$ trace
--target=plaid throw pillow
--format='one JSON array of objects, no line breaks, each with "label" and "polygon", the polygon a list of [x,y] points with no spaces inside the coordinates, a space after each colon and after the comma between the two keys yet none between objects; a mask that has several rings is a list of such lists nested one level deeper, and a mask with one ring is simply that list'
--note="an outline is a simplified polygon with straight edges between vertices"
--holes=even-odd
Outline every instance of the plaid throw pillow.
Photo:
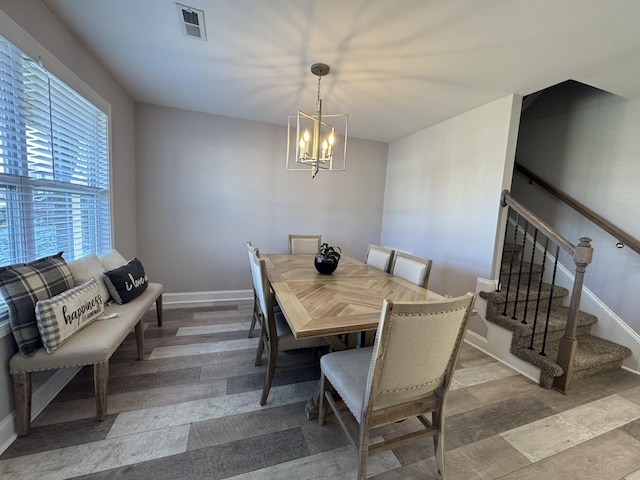
[{"label": "plaid throw pillow", "polygon": [[36,310],[37,323],[41,338],[47,353],[51,353],[59,347],[74,334],[97,319],[104,311],[104,302],[98,282],[94,277],[90,280],[49,299],[37,301]]},{"label": "plaid throw pillow", "polygon": [[27,263],[16,264],[0,268],[0,291],[9,309],[11,328],[21,354],[25,356],[30,356],[43,346],[38,329],[35,312],[35,307],[38,300],[44,300],[63,292],[74,286],[72,275],[61,253]]}]

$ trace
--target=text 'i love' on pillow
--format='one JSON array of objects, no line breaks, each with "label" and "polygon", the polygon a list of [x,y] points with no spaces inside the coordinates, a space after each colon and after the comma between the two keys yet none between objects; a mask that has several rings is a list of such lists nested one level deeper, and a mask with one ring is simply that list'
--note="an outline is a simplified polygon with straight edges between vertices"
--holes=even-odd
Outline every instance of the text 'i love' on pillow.
[{"label": "text 'i love' on pillow", "polygon": [[148,285],[148,279],[143,267],[139,259],[134,258],[121,267],[105,272],[105,283],[113,299],[119,304],[127,303],[142,294]]},{"label": "text 'i love' on pillow", "polygon": [[78,286],[64,292],[49,299],[37,301],[36,312],[37,323],[41,338],[47,353],[52,353],[74,334],[94,321],[104,312],[104,303],[99,285],[96,279],[92,278],[90,280]]}]

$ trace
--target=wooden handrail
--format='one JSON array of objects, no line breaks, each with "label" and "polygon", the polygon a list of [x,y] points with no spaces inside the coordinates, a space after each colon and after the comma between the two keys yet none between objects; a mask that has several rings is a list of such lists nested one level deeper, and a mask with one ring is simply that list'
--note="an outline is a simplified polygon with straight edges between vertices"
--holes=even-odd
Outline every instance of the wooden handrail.
[{"label": "wooden handrail", "polygon": [[515,199],[508,190],[504,190],[502,194],[502,206],[508,206],[527,219],[527,221],[536,227],[572,256],[574,256],[575,246],[564,237],[558,233],[549,225]]},{"label": "wooden handrail", "polygon": [[640,254],[640,241],[636,239],[596,213],[572,197],[561,191],[516,161],[515,169],[561,200],[582,215],[614,237],[622,244],[627,246],[636,252]]}]

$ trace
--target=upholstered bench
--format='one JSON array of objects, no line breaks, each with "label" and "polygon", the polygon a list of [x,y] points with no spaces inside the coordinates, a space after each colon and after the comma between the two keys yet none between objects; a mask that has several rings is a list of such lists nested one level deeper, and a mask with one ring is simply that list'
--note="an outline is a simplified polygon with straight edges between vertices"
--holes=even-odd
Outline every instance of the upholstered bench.
[{"label": "upholstered bench", "polygon": [[155,302],[158,326],[162,326],[162,299],[163,285],[156,283],[149,283],[145,291],[131,302],[121,305],[112,303],[106,306],[104,312],[105,318],[117,313],[116,317],[97,320],[81,330],[52,353],[48,353],[41,347],[33,356],[25,357],[18,352],[10,359],[10,372],[12,377],[17,431],[19,436],[29,433],[31,415],[31,372],[77,366],[93,365],[97,420],[103,421],[107,412],[107,392],[109,359],[131,330],[135,328],[138,358],[142,361],[144,354],[144,340],[142,320],[144,315]]},{"label": "upholstered bench", "polygon": [[30,430],[32,389],[31,372],[63,368],[93,365],[97,420],[104,420],[107,412],[107,392],[109,359],[128,334],[135,328],[138,360],[144,359],[144,332],[142,318],[155,302],[158,326],[162,326],[162,284],[150,283],[140,261],[136,258],[127,262],[117,251],[113,250],[99,258],[93,253],[67,263],[60,254],[47,257],[29,263],[0,267],[0,290],[9,309],[11,326],[19,351],[10,359],[9,370],[12,377],[17,435],[26,435]]}]

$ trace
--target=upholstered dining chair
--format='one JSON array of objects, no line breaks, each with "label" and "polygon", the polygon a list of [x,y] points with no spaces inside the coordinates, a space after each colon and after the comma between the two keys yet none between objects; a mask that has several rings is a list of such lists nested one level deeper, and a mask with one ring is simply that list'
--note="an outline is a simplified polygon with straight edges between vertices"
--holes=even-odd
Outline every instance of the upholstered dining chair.
[{"label": "upholstered dining chair", "polygon": [[309,235],[293,234],[289,234],[289,254],[298,253],[318,253],[321,243],[321,235]]},{"label": "upholstered dining chair", "polygon": [[394,254],[394,250],[371,244],[369,244],[367,255],[365,261],[366,264],[383,271],[389,272],[393,255]]},{"label": "upholstered dining chair", "polygon": [[[366,479],[367,457],[426,436],[433,437],[438,478],[445,479],[444,446],[444,424],[446,399],[455,365],[476,295],[470,294],[435,302],[420,302],[395,303],[388,300],[384,301],[374,346],[330,353],[321,358],[321,389],[319,401],[319,423],[323,426],[326,416],[325,401],[329,404],[349,439],[359,452],[358,480]],[[416,416],[420,423],[417,430],[369,445],[370,432],[374,428],[400,421]],[[359,425],[359,441],[355,440],[350,434],[340,409],[328,387],[329,383],[342,399]],[[426,417],[431,412],[431,420]]]},{"label": "upholstered dining chair", "polygon": [[[252,253],[251,264],[252,277],[262,320],[261,325],[261,336],[256,354],[255,366],[261,365],[263,355],[266,351],[267,361],[267,371],[260,403],[261,407],[266,405],[274,374],[277,370],[278,352],[329,346],[324,337],[302,339],[298,340],[294,336],[282,312],[274,310],[274,296],[269,284],[267,276],[265,261],[259,257],[259,250],[255,249]],[[281,368],[280,370],[305,366],[316,362],[311,361],[296,364]]]},{"label": "upholstered dining chair", "polygon": [[390,273],[394,275],[409,281],[426,289],[428,283],[433,260],[422,258],[398,251],[396,251],[393,258],[391,265]]}]

